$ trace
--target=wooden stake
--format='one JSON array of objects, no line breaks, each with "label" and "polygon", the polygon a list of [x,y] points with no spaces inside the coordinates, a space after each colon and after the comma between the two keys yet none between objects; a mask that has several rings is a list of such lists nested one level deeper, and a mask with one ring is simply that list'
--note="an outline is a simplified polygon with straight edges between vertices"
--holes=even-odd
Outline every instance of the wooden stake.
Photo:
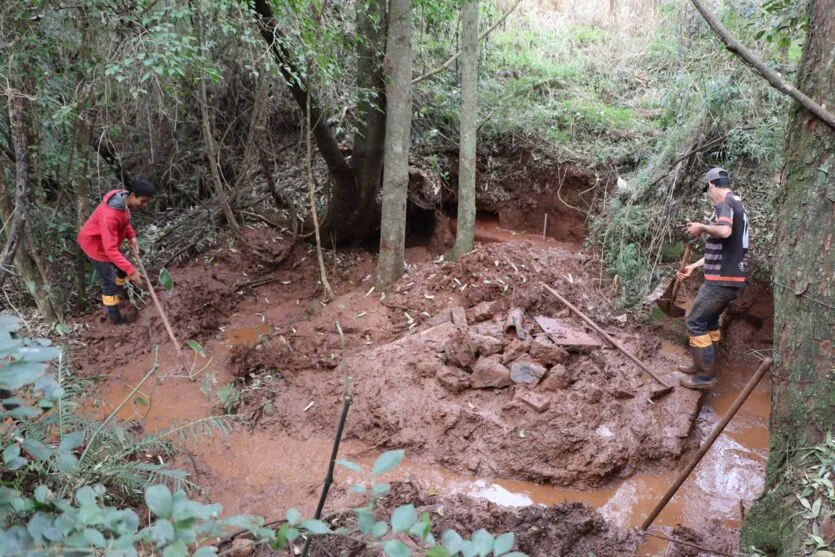
[{"label": "wooden stake", "polygon": [[146,282],[150,294],[158,312],[162,319],[167,332],[175,347],[184,369],[190,380],[193,380],[187,358],[183,352],[179,343],[176,338],[160,302],[157,297],[152,283],[145,269],[139,254],[138,249],[134,248],[134,254],[141,272]]},{"label": "wooden stake", "polygon": [[692,472],[733,417],[768,370],[772,364],[772,359],[766,358],[748,382],[743,390],[738,396],[727,413],[715,427],[691,462],[673,483],[665,494],[640,527],[641,530],[647,530],[672,498],[680,487]]},{"label": "wooden stake", "polygon": [[542,235],[544,241],[545,240],[547,235],[548,217],[548,213],[546,212],[544,218],[544,222],[543,231]]}]

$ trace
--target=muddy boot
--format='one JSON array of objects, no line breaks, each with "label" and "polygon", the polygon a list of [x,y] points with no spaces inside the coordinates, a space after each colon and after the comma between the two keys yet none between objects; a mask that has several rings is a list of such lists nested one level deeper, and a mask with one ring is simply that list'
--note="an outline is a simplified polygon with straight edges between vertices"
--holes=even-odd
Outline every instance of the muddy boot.
[{"label": "muddy boot", "polygon": [[128,302],[122,301],[119,305],[120,312],[122,316],[123,323],[133,323],[137,320],[138,314],[137,309],[133,305]]},{"label": "muddy boot", "polygon": [[715,352],[712,343],[708,343],[707,346],[694,346],[694,339],[698,344],[702,337],[695,337],[691,342],[690,350],[693,361],[692,368],[695,372],[682,371],[691,375],[680,379],[679,384],[686,388],[698,390],[707,390],[714,386],[718,381],[715,375]]},{"label": "muddy boot", "polygon": [[120,325],[126,323],[122,315],[120,310],[119,305],[107,305],[106,309],[108,317],[111,323],[115,325]]}]

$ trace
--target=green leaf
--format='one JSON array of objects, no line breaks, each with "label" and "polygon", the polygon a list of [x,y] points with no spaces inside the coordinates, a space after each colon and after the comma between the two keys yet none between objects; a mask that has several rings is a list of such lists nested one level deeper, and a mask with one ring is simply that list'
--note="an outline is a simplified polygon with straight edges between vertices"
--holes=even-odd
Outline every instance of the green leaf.
[{"label": "green leaf", "polygon": [[205,357],[205,351],[202,345],[201,345],[197,342],[191,339],[190,339],[188,340],[187,341],[188,345],[192,348],[192,350]]},{"label": "green leaf", "polygon": [[480,557],[486,557],[491,553],[493,549],[494,537],[484,529],[480,529],[472,535],[472,542],[474,543]]},{"label": "green leaf", "polygon": [[68,453],[59,453],[56,460],[56,466],[59,471],[66,473],[74,472],[77,468],[78,461],[76,457],[72,454]]},{"label": "green leaf", "polygon": [[411,557],[411,552],[409,548],[399,540],[387,540],[383,546],[383,550],[388,557]]},{"label": "green leaf", "polygon": [[162,267],[159,272],[159,283],[165,291],[169,292],[173,289],[174,285],[172,277],[168,270]]},{"label": "green leaf", "polygon": [[451,555],[454,555],[461,550],[461,548],[464,542],[463,538],[454,530],[446,530],[441,537],[441,542]]},{"label": "green leaf", "polygon": [[12,471],[18,470],[26,465],[29,461],[24,458],[15,458],[5,463],[6,468]]},{"label": "green leaf", "polygon": [[351,461],[341,459],[336,461],[336,464],[341,466],[356,473],[364,475],[365,473],[364,469],[360,465],[355,463]]},{"label": "green leaf", "polygon": [[173,525],[168,519],[162,519],[157,521],[151,526],[151,530],[156,546],[162,546],[167,544],[175,538],[175,530]]},{"label": "green leaf", "polygon": [[327,525],[323,521],[316,519],[309,519],[304,521],[300,524],[301,528],[312,534],[318,535],[322,535],[331,533],[331,531]]},{"label": "green leaf", "polygon": [[59,445],[59,450],[63,452],[68,452],[73,450],[80,446],[84,442],[85,436],[85,430],[80,430],[74,432],[68,433],[63,436]]},{"label": "green leaf", "polygon": [[[31,419],[37,417],[41,414],[41,411],[29,406],[20,406],[7,412],[7,416],[14,418],[24,418]],[[38,401],[38,405],[45,409],[48,409],[52,407],[52,403],[42,399]]]},{"label": "green leaf", "polygon": [[167,487],[163,485],[153,485],[146,488],[145,499],[146,503],[151,511],[158,517],[163,518],[169,518],[172,513],[172,495]]},{"label": "green leaf", "polygon": [[10,462],[19,458],[21,452],[20,447],[17,443],[12,443],[6,447],[3,451],[3,463],[7,465]]},{"label": "green leaf", "polygon": [[182,541],[176,541],[170,545],[165,548],[163,552],[163,557],[188,557],[188,550],[186,544]]},{"label": "green leaf", "polygon": [[213,546],[208,546],[206,547],[202,547],[196,550],[192,555],[192,557],[212,557],[217,555],[217,548]]},{"label": "green leaf", "polygon": [[49,489],[46,486],[40,485],[35,488],[34,493],[35,500],[39,503],[43,504],[47,502],[50,497],[51,493]]},{"label": "green leaf", "polygon": [[95,529],[90,528],[86,528],[83,533],[85,539],[89,544],[103,549],[106,545],[105,539],[101,532]]},{"label": "green leaf", "polygon": [[374,537],[379,538],[385,535],[388,531],[388,524],[383,521],[377,521],[373,526],[371,530],[371,535]]},{"label": "green leaf", "polygon": [[380,496],[387,494],[390,490],[391,486],[387,483],[377,483],[373,485],[373,490],[375,495]]},{"label": "green leaf", "polygon": [[301,513],[297,509],[293,508],[289,508],[286,514],[288,523],[292,526],[296,526],[301,522],[302,518]]},{"label": "green leaf", "polygon": [[471,541],[463,541],[460,551],[463,557],[474,557],[479,554],[475,544]]},{"label": "green leaf", "polygon": [[500,535],[496,538],[493,547],[493,552],[496,557],[498,557],[506,553],[512,549],[515,540],[513,532],[509,532]]},{"label": "green leaf", "polygon": [[27,437],[22,444],[22,449],[37,459],[43,461],[48,460],[52,455],[53,451],[48,447],[39,441]]},{"label": "green leaf", "polygon": [[375,522],[373,513],[370,509],[364,508],[357,508],[355,511],[357,515],[357,522],[360,532],[364,535],[370,535]]},{"label": "green leaf", "polygon": [[822,502],[821,498],[819,498],[815,500],[815,501],[812,505],[811,509],[811,513],[813,518],[817,518],[819,516]]},{"label": "green leaf", "polygon": [[390,471],[397,467],[400,463],[404,455],[404,450],[392,450],[384,453],[377,458],[374,464],[372,471],[373,476],[380,475]]},{"label": "green leaf", "polygon": [[289,527],[286,531],[286,536],[287,540],[292,541],[298,539],[301,534],[300,532],[297,528]]},{"label": "green leaf", "polygon": [[442,546],[434,546],[429,549],[426,553],[426,557],[451,557],[451,555],[447,549]]},{"label": "green leaf", "polygon": [[405,532],[417,522],[417,512],[413,504],[409,504],[398,507],[392,514],[391,521],[392,531],[396,533]]},{"label": "green leaf", "polygon": [[528,557],[528,555],[522,552],[511,552],[513,553],[508,553],[503,556],[504,557]]},{"label": "green leaf", "polygon": [[363,495],[367,493],[367,489],[364,485],[354,484],[350,486],[350,490],[354,493],[360,494]]}]

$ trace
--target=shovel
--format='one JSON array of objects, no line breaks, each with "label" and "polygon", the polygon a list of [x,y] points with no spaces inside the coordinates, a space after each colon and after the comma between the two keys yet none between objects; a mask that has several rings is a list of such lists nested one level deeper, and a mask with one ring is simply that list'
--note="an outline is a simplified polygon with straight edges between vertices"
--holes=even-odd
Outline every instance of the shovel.
[{"label": "shovel", "polygon": [[[677,318],[685,316],[685,310],[676,304],[677,296],[681,281],[676,278],[667,288],[662,296],[656,300],[656,304],[663,312],[671,317]],[[692,248],[692,241],[688,241],[686,244],[680,267],[681,272],[688,265]]]}]

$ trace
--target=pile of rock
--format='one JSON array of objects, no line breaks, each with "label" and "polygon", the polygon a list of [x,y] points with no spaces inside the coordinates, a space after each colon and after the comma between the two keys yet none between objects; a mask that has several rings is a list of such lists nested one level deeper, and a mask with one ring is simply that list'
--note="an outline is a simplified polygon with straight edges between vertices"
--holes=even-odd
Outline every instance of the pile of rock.
[{"label": "pile of rock", "polygon": [[[451,393],[458,394],[468,389],[498,389],[517,386],[516,397],[540,413],[546,411],[551,399],[530,389],[540,384],[543,390],[550,391],[569,388],[573,380],[563,364],[572,352],[589,353],[599,348],[600,344],[568,323],[546,318],[527,319],[517,307],[504,314],[497,303],[484,302],[468,310],[458,307],[443,312],[431,320],[428,327],[417,333],[425,342],[434,346],[445,365],[438,368],[436,376],[441,386]],[[554,330],[563,331],[561,336],[555,335]],[[547,333],[540,323],[550,329]]]}]

